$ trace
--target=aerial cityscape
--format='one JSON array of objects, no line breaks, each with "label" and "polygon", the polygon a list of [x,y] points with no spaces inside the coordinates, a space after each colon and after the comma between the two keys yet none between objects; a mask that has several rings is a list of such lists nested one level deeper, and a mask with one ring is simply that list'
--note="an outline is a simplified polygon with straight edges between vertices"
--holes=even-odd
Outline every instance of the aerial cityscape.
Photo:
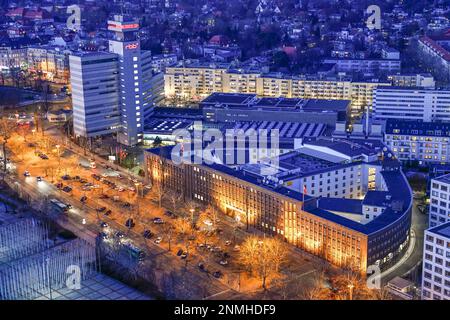
[{"label": "aerial cityscape", "polygon": [[[450,300],[450,1],[284,0],[0,0],[0,300],[130,300],[165,301],[398,300]],[[275,305],[261,304],[248,309],[227,309],[230,314],[276,314]],[[177,305],[171,314],[204,316],[222,311]]]}]

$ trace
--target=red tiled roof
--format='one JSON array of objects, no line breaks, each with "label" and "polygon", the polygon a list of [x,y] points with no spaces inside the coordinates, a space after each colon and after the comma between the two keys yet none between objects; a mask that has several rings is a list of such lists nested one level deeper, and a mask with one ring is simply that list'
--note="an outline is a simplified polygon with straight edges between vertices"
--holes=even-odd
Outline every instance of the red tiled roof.
[{"label": "red tiled roof", "polygon": [[24,12],[24,8],[15,8],[17,9],[12,9],[7,12],[6,15],[6,16],[13,17],[22,17]]},{"label": "red tiled roof", "polygon": [[450,62],[450,52],[449,52],[439,44],[430,38],[426,36],[424,36],[420,38],[420,41],[427,46],[431,48],[441,57],[447,61]]}]

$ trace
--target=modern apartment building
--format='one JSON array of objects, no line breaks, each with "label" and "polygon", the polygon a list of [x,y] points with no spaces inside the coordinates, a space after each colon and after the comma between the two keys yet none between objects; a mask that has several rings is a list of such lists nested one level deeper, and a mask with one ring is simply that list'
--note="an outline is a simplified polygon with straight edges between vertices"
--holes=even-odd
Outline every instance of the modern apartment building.
[{"label": "modern apartment building", "polygon": [[390,86],[390,82],[372,81],[352,81],[350,77],[330,78],[323,78],[300,76],[289,76],[278,73],[262,73],[261,70],[232,68],[230,64],[210,64],[193,63],[182,65],[166,68],[165,77],[165,96],[170,99],[175,98],[191,101],[199,101],[214,92],[231,93],[251,93],[266,97],[276,97],[322,99],[351,100],[353,114],[359,114],[364,107],[372,105],[373,93],[374,89],[381,86]]},{"label": "modern apartment building", "polygon": [[419,120],[427,122],[443,122],[450,121],[450,90],[440,90],[416,88],[408,88],[393,87],[389,88],[376,88],[373,100],[373,115],[375,119],[380,120],[394,119],[413,120]]},{"label": "modern apartment building", "polygon": [[75,136],[89,138],[117,132],[120,125],[120,109],[118,56],[111,53],[102,53],[75,53],[70,56],[70,67],[71,71],[70,80],[72,88],[73,122]]},{"label": "modern apartment building", "polygon": [[[232,217],[241,225],[249,230],[256,229],[268,235],[281,238],[291,244],[340,266],[351,266],[365,273],[369,265],[377,265],[382,269],[387,267],[403,253],[409,241],[412,198],[411,190],[398,162],[382,156],[384,145],[376,141],[327,140],[319,138],[307,140],[299,149],[280,155],[277,164],[262,163],[233,166],[197,159],[197,155],[186,150],[177,153],[177,146],[150,149],[145,152],[147,179],[168,191],[173,191],[182,195],[186,201],[195,201],[203,205],[212,205],[223,213]],[[268,166],[276,170],[262,170]]]},{"label": "modern apartment building", "polygon": [[433,227],[450,221],[450,175],[448,174],[433,179],[431,180],[430,195],[430,203],[429,222],[429,226]]},{"label": "modern apartment building", "polygon": [[435,89],[436,84],[434,78],[431,74],[425,73],[427,74],[398,74],[390,75],[386,78],[391,82],[393,86],[404,87],[413,87],[415,88],[420,87],[428,89]]},{"label": "modern apartment building", "polygon": [[384,137],[384,142],[400,161],[416,161],[420,164],[439,163],[448,163],[450,160],[450,123],[426,122],[415,120],[406,120],[388,119],[385,124]]},{"label": "modern apartment building", "polygon": [[424,240],[423,262],[422,283],[422,299],[427,300],[450,300],[450,222],[449,222],[433,227],[425,231]]},{"label": "modern apartment building", "polygon": [[401,68],[401,63],[400,59],[362,59],[348,58],[344,59],[334,58],[328,58],[323,60],[323,63],[328,64],[333,64],[336,71],[341,72],[352,72],[375,73],[384,73],[384,74],[400,72]]}]

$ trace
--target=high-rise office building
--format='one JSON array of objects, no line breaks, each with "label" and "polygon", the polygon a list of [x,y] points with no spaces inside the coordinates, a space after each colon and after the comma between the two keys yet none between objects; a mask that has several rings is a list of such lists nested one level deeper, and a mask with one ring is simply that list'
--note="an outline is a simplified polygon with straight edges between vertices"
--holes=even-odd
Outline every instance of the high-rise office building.
[{"label": "high-rise office building", "polygon": [[137,20],[129,16],[123,15],[115,15],[113,20],[108,21],[108,30],[114,31],[114,38],[109,41],[109,51],[119,56],[119,64],[120,83],[119,88],[121,115],[121,126],[118,135],[118,141],[123,144],[128,145],[134,145],[141,142],[143,133],[144,119],[151,111],[151,93],[149,80],[152,76],[151,51],[141,51],[140,43],[137,37],[137,33],[139,29],[139,24]]},{"label": "high-rise office building", "polygon": [[[139,27],[138,21],[126,15],[115,15],[113,20],[108,21],[108,29],[114,33],[113,39],[109,40],[109,53],[99,52],[90,54],[82,53],[73,54],[70,58],[71,80],[73,89],[74,113],[74,126],[76,135],[89,138],[116,132],[118,142],[125,145],[135,145],[142,142],[143,136],[144,120],[151,115],[158,93],[156,86],[160,86],[162,91],[162,75],[157,76],[153,70],[151,51],[141,50],[137,34]],[[95,93],[108,94],[107,99],[97,103],[96,99],[89,90]],[[108,60],[107,66],[102,64],[102,60]],[[88,111],[89,107],[95,109],[94,113]],[[106,85],[108,89],[103,93]],[[89,103],[94,104],[93,108]]]},{"label": "high-rise office building", "polygon": [[118,75],[118,58],[115,54],[95,52],[96,53],[76,53],[70,56],[69,60],[70,64],[70,79],[72,90],[73,117],[74,133],[76,137],[82,137],[89,138],[117,132],[120,124]]}]

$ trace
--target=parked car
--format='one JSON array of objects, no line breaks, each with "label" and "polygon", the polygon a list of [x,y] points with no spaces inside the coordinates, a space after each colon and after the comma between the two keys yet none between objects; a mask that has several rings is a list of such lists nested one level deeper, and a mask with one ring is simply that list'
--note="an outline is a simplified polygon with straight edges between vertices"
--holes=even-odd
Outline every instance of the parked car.
[{"label": "parked car", "polygon": [[98,197],[101,199],[107,199],[110,197],[106,194],[102,194]]},{"label": "parked car", "polygon": [[156,224],[162,224],[164,223],[163,219],[162,219],[158,217],[157,217],[153,219],[153,223]]},{"label": "parked car", "polygon": [[157,237],[154,241],[155,244],[157,244],[161,243],[162,239],[162,237]]},{"label": "parked car", "polygon": [[83,196],[80,198],[80,202],[81,202],[83,203],[87,201],[87,196]]},{"label": "parked car", "polygon": [[55,185],[57,189],[62,189],[63,188],[63,184],[62,183],[59,183],[55,184]]},{"label": "parked car", "polygon": [[228,261],[226,260],[220,260],[219,263],[220,265],[224,266],[228,265]]},{"label": "parked car", "polygon": [[183,250],[182,249],[178,249],[177,254],[177,256],[181,256],[183,254]]},{"label": "parked car", "polygon": [[164,214],[168,217],[172,218],[176,218],[174,213],[172,211],[166,210]]},{"label": "parked car", "polygon": [[203,263],[199,263],[198,266],[198,267],[201,271],[205,271],[205,267]]},{"label": "parked car", "polygon": [[149,230],[144,230],[143,235],[143,236],[145,239],[149,239],[153,237],[153,233]]},{"label": "parked car", "polygon": [[62,190],[67,193],[70,193],[72,190],[73,189],[69,186],[64,186]]},{"label": "parked car", "polygon": [[118,231],[115,233],[115,237],[119,238],[120,239],[125,237],[125,236],[122,232]]},{"label": "parked car", "polygon": [[108,208],[104,207],[101,207],[97,208],[98,213],[99,212],[102,212],[106,210]]},{"label": "parked car", "polygon": [[186,259],[188,255],[188,253],[187,252],[183,252],[180,256],[181,259]]},{"label": "parked car", "polygon": [[112,211],[110,210],[108,210],[104,212],[104,215],[107,216],[111,215]]},{"label": "parked car", "polygon": [[108,234],[104,232],[100,232],[99,235],[100,238],[103,239],[107,239],[108,238]]},{"label": "parked car", "polygon": [[67,175],[64,175],[60,178],[63,180],[69,180],[72,178],[70,176],[66,174]]},{"label": "parked car", "polygon": [[45,154],[41,153],[40,155],[39,153],[39,157],[44,160],[48,160],[50,158]]},{"label": "parked car", "polygon": [[105,222],[101,222],[100,225],[102,228],[107,228],[108,226],[109,225]]},{"label": "parked car", "polygon": [[29,171],[25,171],[24,174],[25,177],[30,177],[31,175]]},{"label": "parked car", "polygon": [[133,219],[131,218],[130,218],[126,220],[125,225],[128,228],[133,228],[135,225],[135,223]]},{"label": "parked car", "polygon": [[36,178],[37,182],[42,182],[43,180],[41,176],[39,176]]},{"label": "parked car", "polygon": [[221,278],[222,276],[222,272],[220,271],[215,271],[213,274],[214,277],[217,278]]}]

